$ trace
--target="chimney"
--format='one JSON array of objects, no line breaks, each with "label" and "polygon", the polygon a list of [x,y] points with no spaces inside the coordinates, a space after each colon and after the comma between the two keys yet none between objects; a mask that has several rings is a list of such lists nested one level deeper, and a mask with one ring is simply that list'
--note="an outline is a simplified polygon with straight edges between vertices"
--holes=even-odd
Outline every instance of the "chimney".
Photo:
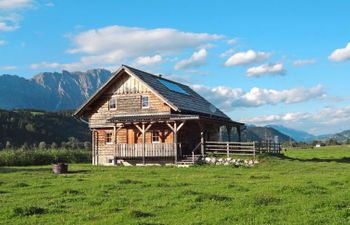
[{"label": "chimney", "polygon": [[158,74],[158,77],[161,78],[162,78],[162,74]]}]

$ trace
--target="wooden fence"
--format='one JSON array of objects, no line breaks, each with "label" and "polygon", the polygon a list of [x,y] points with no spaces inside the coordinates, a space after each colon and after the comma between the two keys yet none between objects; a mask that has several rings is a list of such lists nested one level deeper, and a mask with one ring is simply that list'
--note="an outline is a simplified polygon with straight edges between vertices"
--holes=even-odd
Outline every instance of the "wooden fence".
[{"label": "wooden fence", "polygon": [[252,155],[255,157],[256,154],[269,153],[279,153],[281,149],[281,148],[280,144],[271,142],[225,142],[211,141],[207,141],[205,144],[205,152],[211,152],[217,154],[226,154],[227,156],[232,155]]},{"label": "wooden fence", "polygon": [[154,143],[150,144],[146,143],[148,144],[116,144],[115,152],[115,156],[117,157],[126,158],[136,158],[145,156],[146,157],[171,157],[175,156],[175,148],[174,144],[170,143]]}]

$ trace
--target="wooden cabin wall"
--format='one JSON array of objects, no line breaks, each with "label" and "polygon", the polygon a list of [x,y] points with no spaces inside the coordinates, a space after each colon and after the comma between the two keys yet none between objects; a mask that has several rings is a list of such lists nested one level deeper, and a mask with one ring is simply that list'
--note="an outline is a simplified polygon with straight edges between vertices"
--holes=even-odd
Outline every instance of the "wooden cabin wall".
[{"label": "wooden cabin wall", "polygon": [[[159,98],[140,82],[134,78],[124,73],[120,79],[99,98],[91,107],[92,109],[89,115],[88,114],[90,126],[99,126],[107,125],[106,120],[116,115],[130,115],[137,114],[160,113],[171,113],[171,108]],[[149,96],[150,108],[141,108],[141,96],[145,95]],[[116,98],[117,102],[117,110],[109,110],[109,106],[108,103],[112,96]]]}]

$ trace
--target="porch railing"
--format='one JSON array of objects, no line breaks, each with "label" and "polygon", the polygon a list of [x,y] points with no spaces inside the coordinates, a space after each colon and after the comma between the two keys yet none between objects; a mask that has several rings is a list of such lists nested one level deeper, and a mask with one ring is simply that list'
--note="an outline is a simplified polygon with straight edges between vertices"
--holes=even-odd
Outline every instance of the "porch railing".
[{"label": "porch railing", "polygon": [[115,155],[116,157],[127,158],[140,158],[144,156],[145,157],[174,157],[175,155],[175,147],[173,143],[147,143],[145,144],[116,144],[115,151]]}]

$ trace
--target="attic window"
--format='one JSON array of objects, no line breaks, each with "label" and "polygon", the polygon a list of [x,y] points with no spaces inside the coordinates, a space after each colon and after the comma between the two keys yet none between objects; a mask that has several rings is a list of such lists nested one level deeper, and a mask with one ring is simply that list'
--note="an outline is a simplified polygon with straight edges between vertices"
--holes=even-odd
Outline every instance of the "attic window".
[{"label": "attic window", "polygon": [[117,102],[115,97],[112,97],[109,101],[109,110],[116,110],[117,106]]},{"label": "attic window", "polygon": [[191,95],[189,93],[177,84],[169,81],[167,80],[157,78],[157,80],[170,90],[175,92],[187,95]]},{"label": "attic window", "polygon": [[143,95],[141,98],[141,107],[144,108],[149,108],[149,96]]}]

